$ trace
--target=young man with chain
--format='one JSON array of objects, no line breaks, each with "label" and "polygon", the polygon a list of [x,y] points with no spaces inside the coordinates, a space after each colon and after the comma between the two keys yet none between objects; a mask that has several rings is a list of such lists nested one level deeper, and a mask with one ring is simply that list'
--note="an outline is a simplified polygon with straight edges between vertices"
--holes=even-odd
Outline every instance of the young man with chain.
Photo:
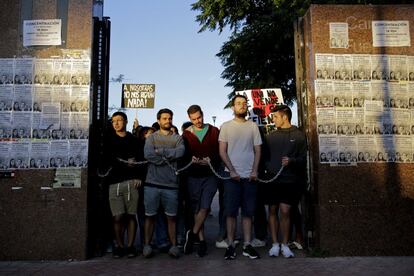
[{"label": "young man with chain", "polygon": [[215,127],[209,124],[204,124],[203,113],[199,105],[193,105],[188,108],[187,113],[192,124],[183,133],[183,137],[186,147],[186,160],[193,162],[187,171],[187,185],[189,196],[194,214],[194,224],[192,228],[186,232],[186,240],[184,246],[184,254],[192,254],[194,242],[198,236],[200,242],[197,253],[200,258],[206,255],[207,249],[206,243],[204,237],[204,223],[210,210],[212,200],[217,191],[217,178],[209,166],[209,162],[216,171],[220,164],[219,149],[218,142],[219,130]]}]

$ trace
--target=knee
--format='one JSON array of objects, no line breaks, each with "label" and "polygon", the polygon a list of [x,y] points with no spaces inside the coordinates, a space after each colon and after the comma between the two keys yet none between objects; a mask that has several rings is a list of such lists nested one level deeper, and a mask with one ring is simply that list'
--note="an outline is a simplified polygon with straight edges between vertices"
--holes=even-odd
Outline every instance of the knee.
[{"label": "knee", "polygon": [[122,223],[123,217],[123,215],[116,215],[114,216],[113,217],[113,221],[116,223]]},{"label": "knee", "polygon": [[199,210],[199,213],[202,214],[207,215],[209,213],[209,209],[208,209],[203,208]]},{"label": "knee", "polygon": [[134,214],[128,214],[127,217],[128,220],[131,221],[136,221],[136,215]]},{"label": "knee", "polygon": [[290,212],[288,208],[281,208],[280,211],[280,216],[285,219],[288,219],[290,216]]}]

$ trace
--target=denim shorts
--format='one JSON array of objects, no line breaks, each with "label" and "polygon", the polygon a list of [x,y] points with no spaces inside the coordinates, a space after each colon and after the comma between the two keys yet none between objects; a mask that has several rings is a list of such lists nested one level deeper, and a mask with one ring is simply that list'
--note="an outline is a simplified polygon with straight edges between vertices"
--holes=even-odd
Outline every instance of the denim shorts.
[{"label": "denim shorts", "polygon": [[217,191],[217,178],[214,176],[210,176],[206,177],[199,177],[201,178],[193,177],[187,177],[187,187],[189,195],[191,202],[191,206],[194,213],[198,213],[199,209],[210,209],[213,198]]},{"label": "denim shorts", "polygon": [[149,186],[144,186],[144,196],[145,216],[153,216],[157,214],[159,208],[161,204],[164,208],[166,216],[176,216],[177,212],[178,204],[178,190],[174,189],[167,189]]},{"label": "denim shorts", "polygon": [[253,217],[255,212],[257,191],[257,181],[250,181],[247,178],[243,178],[239,181],[237,181],[232,179],[224,180],[224,216],[237,217],[239,208],[241,207],[241,212],[243,217]]}]

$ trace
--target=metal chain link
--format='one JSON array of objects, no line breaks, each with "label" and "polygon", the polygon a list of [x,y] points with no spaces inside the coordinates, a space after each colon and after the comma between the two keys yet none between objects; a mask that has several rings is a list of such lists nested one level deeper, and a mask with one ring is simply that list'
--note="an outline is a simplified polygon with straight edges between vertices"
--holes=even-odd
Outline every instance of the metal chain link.
[{"label": "metal chain link", "polygon": [[[283,170],[284,167],[282,166],[276,175],[271,179],[267,180],[263,180],[259,178],[257,178],[257,181],[263,183],[268,183],[272,182],[277,179]],[[232,178],[230,177],[224,177],[218,174],[215,170],[211,163],[209,158],[205,159],[207,160],[209,166],[212,171],[218,178],[224,180],[228,180]]]},{"label": "metal chain link", "polygon": [[212,165],[209,158],[206,159],[209,166],[214,175],[220,179],[224,180],[228,180],[232,178],[230,177],[224,177],[218,174]]},{"label": "metal chain link", "polygon": [[130,161],[119,158],[117,158],[118,161],[129,164],[130,165],[141,165],[146,164],[149,162],[147,161]]},{"label": "metal chain link", "polygon": [[99,171],[99,169],[97,169],[97,176],[101,178],[103,178],[109,175],[109,174],[112,169],[112,167],[111,167],[105,172],[107,173],[101,174]]},{"label": "metal chain link", "polygon": [[263,180],[259,178],[257,178],[257,182],[258,181],[262,183],[269,183],[274,181],[279,177],[282,172],[284,168],[284,166],[281,166],[281,167],[277,174],[272,178],[267,180]]},{"label": "metal chain link", "polygon": [[[193,164],[193,160],[191,160],[188,164],[183,167],[179,169],[177,169],[164,157],[163,159],[170,168],[174,171],[175,175],[178,175],[183,171],[187,169]],[[205,158],[205,159],[211,170],[215,176],[222,180],[228,180],[232,178],[230,177],[225,177],[220,175],[215,169],[211,163],[211,161],[209,157]],[[264,179],[257,178],[257,181],[263,183],[269,183],[274,181],[279,177],[282,172],[284,168],[284,166],[282,166],[275,176],[273,178],[266,180],[262,180]],[[147,161],[138,161],[140,162],[124,160],[120,158],[116,158],[120,161],[128,164],[137,165],[141,165],[146,164],[149,162]],[[111,166],[105,174],[100,174],[98,170],[97,174],[98,176],[103,178],[107,176],[112,169],[112,167]]]},{"label": "metal chain link", "polygon": [[179,169],[177,169],[173,166],[171,164],[166,158],[163,158],[163,159],[170,168],[174,171],[175,175],[177,175],[183,171],[185,170],[192,165],[193,161],[191,160],[188,164],[183,167]]}]

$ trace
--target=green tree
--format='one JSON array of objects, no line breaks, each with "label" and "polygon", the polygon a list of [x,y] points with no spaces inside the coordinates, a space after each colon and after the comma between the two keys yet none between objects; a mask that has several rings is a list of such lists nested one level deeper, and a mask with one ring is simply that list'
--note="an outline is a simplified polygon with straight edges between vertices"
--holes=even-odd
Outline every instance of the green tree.
[{"label": "green tree", "polygon": [[303,16],[311,4],[407,4],[412,1],[383,0],[371,1],[356,0],[328,1],[292,0],[200,0],[192,4],[192,9],[199,12],[195,19],[201,25],[200,32],[208,30],[221,32],[227,27],[233,32],[228,41],[224,43],[217,55],[225,68],[221,76],[228,81],[226,85],[234,90],[229,96],[233,95],[234,91],[246,89],[278,87],[282,89],[286,103],[290,104],[296,99],[294,48],[294,35],[293,24],[297,18]]}]

